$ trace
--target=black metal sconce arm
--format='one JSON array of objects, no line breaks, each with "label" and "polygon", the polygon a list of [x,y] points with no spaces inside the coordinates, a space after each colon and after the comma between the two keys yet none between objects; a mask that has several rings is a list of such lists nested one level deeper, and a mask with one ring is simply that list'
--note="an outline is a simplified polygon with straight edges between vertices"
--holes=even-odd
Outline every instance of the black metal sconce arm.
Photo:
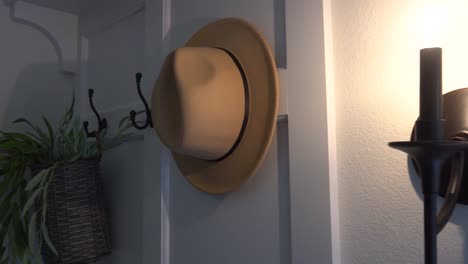
[{"label": "black metal sconce arm", "polygon": [[137,74],[136,72],[136,81],[138,94],[145,107],[146,119],[143,125],[139,125],[137,119],[136,121],[137,112],[133,110],[130,113],[130,119],[132,124],[136,129],[141,130],[146,129],[148,126],[153,127],[152,117],[151,110],[146,100],[143,95],[141,89],[141,85],[142,75],[139,71]]},{"label": "black metal sconce arm", "polygon": [[[467,186],[465,179],[468,175],[466,168],[468,153],[468,133],[466,129],[468,122],[466,118],[466,103],[468,99],[468,89],[459,89],[443,95],[443,118],[439,121],[433,122],[421,121],[420,118],[416,121],[410,141],[402,142],[390,142],[390,147],[400,150],[408,154],[411,158],[418,174],[422,178],[424,203],[425,264],[437,264],[437,236],[449,221],[457,203],[468,203]],[[438,213],[436,199],[437,195],[445,196],[445,200]],[[438,136],[431,140],[432,135]]]},{"label": "black metal sconce arm", "polygon": [[94,131],[89,131],[89,124],[88,120],[83,122],[83,127],[88,137],[96,137],[101,133],[103,129],[107,128],[107,122],[106,118],[102,119],[95,107],[93,101],[94,90],[89,88],[88,93],[89,103],[91,107],[91,108],[95,115],[97,120],[98,125],[98,129]]}]

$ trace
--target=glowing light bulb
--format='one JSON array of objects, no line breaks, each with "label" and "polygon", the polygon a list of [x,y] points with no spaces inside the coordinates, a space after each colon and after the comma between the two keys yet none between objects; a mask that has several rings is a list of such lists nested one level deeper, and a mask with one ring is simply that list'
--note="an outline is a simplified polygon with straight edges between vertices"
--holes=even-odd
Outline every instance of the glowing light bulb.
[{"label": "glowing light bulb", "polygon": [[419,13],[417,17],[417,31],[420,36],[421,44],[421,48],[441,47],[443,41],[445,30],[448,24],[448,19],[449,19],[447,10],[440,4],[427,4]]}]

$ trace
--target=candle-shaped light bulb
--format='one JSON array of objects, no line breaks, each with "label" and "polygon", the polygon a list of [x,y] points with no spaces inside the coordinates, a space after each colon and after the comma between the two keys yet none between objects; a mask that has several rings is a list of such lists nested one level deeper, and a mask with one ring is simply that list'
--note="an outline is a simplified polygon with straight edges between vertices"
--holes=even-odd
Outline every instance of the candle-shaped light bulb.
[{"label": "candle-shaped light bulb", "polygon": [[422,44],[424,48],[420,52],[420,113],[416,137],[419,140],[441,140],[443,137],[443,125],[442,88],[442,51],[441,47],[444,30],[446,26],[447,20],[446,13],[443,8],[439,6],[431,5],[421,10],[420,16],[418,20]]},{"label": "candle-shaped light bulb", "polygon": [[423,48],[442,47],[442,43],[448,22],[448,13],[444,6],[440,4],[432,3],[427,3],[418,13],[416,17],[417,23],[417,31],[419,36],[420,42],[420,47]]}]

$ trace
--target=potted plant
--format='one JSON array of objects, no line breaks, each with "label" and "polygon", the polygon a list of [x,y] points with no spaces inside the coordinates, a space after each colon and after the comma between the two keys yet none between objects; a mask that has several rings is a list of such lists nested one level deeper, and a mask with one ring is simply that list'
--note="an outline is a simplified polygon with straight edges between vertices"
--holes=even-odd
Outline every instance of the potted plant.
[{"label": "potted plant", "polygon": [[74,99],[56,128],[44,117],[42,126],[35,125],[22,117],[13,122],[28,125],[30,131],[21,133],[0,131],[0,264],[28,263],[41,264],[45,259],[47,263],[90,263],[99,256],[110,252],[110,244],[106,212],[103,200],[99,172],[99,161],[103,152],[130,135],[126,131],[132,127],[127,116],[120,122],[118,130],[114,137],[109,136],[106,129],[98,132],[94,140],[89,140],[79,121],[74,118]]}]

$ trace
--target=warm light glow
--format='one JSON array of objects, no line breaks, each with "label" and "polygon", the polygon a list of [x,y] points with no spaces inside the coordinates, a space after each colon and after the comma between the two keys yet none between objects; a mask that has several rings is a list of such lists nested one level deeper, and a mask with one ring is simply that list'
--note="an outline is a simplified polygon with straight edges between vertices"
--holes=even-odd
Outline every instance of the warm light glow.
[{"label": "warm light glow", "polygon": [[417,18],[417,30],[421,40],[421,48],[441,47],[448,22],[448,13],[446,9],[440,4],[429,4],[422,9]]}]

